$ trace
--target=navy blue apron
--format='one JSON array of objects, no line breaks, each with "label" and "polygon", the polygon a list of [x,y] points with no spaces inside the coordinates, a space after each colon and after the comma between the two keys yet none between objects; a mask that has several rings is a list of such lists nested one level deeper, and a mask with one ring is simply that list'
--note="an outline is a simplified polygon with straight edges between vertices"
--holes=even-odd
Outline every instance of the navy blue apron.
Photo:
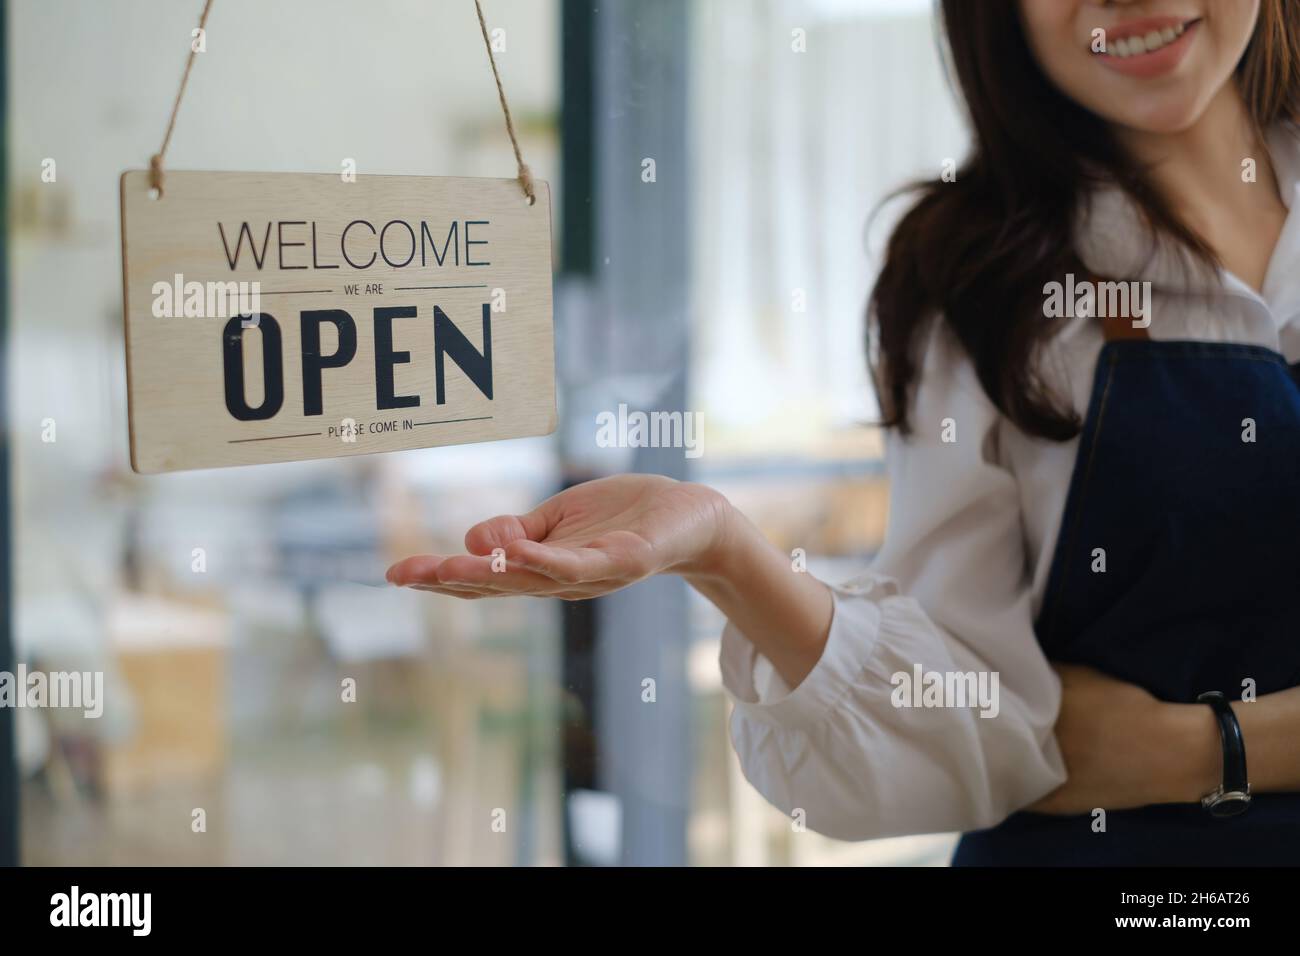
[{"label": "navy blue apron", "polygon": [[[1118,340],[1109,333],[1098,366],[1044,602],[1035,628],[1040,644],[1051,661],[1084,664],[1145,688],[1160,700],[1190,703],[1207,689],[1238,699],[1248,678],[1259,696],[1300,685],[1300,366],[1292,368],[1278,352],[1251,345],[1182,341]],[[1019,812],[994,828],[964,835],[958,846],[953,865],[1300,865],[1300,794],[1255,794],[1247,811],[1231,819],[1214,819],[1196,803],[1107,811],[1105,833],[1093,832],[1093,815],[1058,816]],[[1105,571],[1094,571],[1095,549],[1104,549]]]}]

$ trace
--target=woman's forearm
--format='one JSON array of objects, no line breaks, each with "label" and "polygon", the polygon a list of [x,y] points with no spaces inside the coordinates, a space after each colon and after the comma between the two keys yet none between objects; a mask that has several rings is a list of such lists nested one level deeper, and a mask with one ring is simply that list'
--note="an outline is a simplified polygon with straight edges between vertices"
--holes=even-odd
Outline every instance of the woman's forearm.
[{"label": "woman's forearm", "polygon": [[833,611],[830,587],[808,573],[794,570],[790,558],[773,546],[752,523],[738,511],[728,505],[722,531],[710,552],[681,576],[720,609],[772,665],[791,689],[801,683],[819,660],[826,643]]},{"label": "woman's forearm", "polygon": [[[809,573],[794,571],[789,557],[770,544],[749,520],[728,505],[725,526],[708,553],[679,573],[718,608],[772,664],[790,688],[801,683],[822,656],[834,611],[830,588]],[[1195,802],[1218,786],[1222,777],[1221,747],[1216,721],[1210,708],[1202,704],[1164,704],[1149,728],[1167,744],[1152,751],[1150,760],[1143,761],[1147,771],[1146,794],[1131,803]],[[1300,792],[1300,687],[1232,704],[1241,724],[1246,747],[1249,776],[1253,792]]]}]

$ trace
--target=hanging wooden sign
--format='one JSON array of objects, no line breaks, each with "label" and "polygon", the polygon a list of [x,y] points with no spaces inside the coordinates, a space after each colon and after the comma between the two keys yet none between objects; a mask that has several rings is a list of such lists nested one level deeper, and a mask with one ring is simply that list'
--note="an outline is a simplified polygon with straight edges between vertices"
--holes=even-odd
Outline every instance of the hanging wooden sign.
[{"label": "hanging wooden sign", "polygon": [[[547,183],[534,181],[520,149],[480,0],[475,10],[519,175],[505,179],[164,171],[164,161],[200,43],[191,44],[160,149],[147,170],[127,171],[121,178],[123,284],[132,467],[142,473],[320,458],[548,434],[556,428],[552,316],[550,195]],[[196,35],[204,36],[213,0],[204,0]]]},{"label": "hanging wooden sign", "polygon": [[514,179],[373,176],[169,171],[164,195],[153,199],[149,171],[128,171],[121,178],[124,284],[132,466],[141,473],[329,457],[547,434],[555,429],[549,189],[539,182],[531,206]]}]

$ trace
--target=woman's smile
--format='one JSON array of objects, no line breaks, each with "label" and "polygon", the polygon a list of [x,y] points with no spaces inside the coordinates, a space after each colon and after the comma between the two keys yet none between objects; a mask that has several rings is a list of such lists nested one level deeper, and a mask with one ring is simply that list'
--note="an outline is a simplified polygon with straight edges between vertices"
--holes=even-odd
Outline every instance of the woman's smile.
[{"label": "woman's smile", "polygon": [[1096,117],[1123,131],[1165,136],[1187,130],[1204,114],[1217,93],[1230,81],[1244,57],[1259,18],[1260,0],[1016,0],[1024,33],[1038,67],[1061,93]]},{"label": "woman's smile", "polygon": [[1105,51],[1095,54],[1098,61],[1107,68],[1130,76],[1145,77],[1159,76],[1172,71],[1182,62],[1195,39],[1201,18],[1153,17],[1124,23],[1106,32]]}]

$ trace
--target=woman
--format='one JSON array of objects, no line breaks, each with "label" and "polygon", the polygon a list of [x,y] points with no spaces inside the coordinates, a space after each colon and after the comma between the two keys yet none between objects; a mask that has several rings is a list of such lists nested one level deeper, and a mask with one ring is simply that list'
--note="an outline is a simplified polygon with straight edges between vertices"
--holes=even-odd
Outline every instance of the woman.
[{"label": "woman", "polygon": [[[466,556],[414,556],[389,569],[391,582],[466,597],[524,593],[583,600],[662,572],[681,575],[728,616],[722,651],[723,680],[736,701],[732,737],[749,780],[782,811],[804,810],[809,827],[845,839],[963,829],[957,864],[1295,863],[1300,857],[1300,363],[1300,133],[1300,3],[1270,0],[943,0],[942,11],[951,57],[974,126],[974,153],[953,181],[927,183],[893,235],[871,305],[874,369],[888,436],[891,515],[885,545],[869,573],[833,588],[792,566],[716,491],[651,476],[617,476],[568,489],[526,515],[496,517],[469,530]],[[908,678],[976,676],[998,692],[994,707],[918,694]],[[504,548],[507,570],[491,570],[494,548]]]}]

